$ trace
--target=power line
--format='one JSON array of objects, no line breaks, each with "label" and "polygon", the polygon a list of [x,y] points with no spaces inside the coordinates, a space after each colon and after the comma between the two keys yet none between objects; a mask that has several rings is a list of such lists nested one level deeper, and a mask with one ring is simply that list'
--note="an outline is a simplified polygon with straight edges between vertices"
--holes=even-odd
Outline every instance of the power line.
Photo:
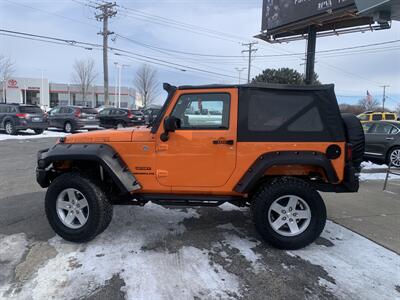
[{"label": "power line", "polygon": [[[116,54],[122,56],[132,55],[136,57],[132,57],[138,60],[160,64],[176,69],[185,71],[188,69],[199,72],[206,73],[214,75],[236,79],[234,76],[217,72],[215,72],[185,65],[169,62],[161,59],[155,58],[149,56],[136,53],[131,51],[118,48],[114,47],[108,47],[108,51],[109,50],[120,54]],[[11,33],[18,35],[40,38],[48,40],[53,41],[65,42],[65,45],[85,45],[97,48],[102,48],[103,46],[99,44],[90,43],[81,41],[65,39],[54,37],[33,34],[15,31],[0,29],[0,33],[3,32],[10,34]],[[50,42],[48,41],[40,40],[43,42]]]}]

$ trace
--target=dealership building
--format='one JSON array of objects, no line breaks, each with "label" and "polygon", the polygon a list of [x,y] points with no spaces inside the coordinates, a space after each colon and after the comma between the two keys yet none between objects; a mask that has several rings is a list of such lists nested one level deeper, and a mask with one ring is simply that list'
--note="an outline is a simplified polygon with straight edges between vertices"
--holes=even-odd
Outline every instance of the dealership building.
[{"label": "dealership building", "polygon": [[[64,106],[71,105],[91,107],[96,107],[104,105],[104,90],[103,86],[91,86],[86,94],[85,100],[79,85],[74,84],[54,83],[49,82],[47,78],[25,78],[13,77],[6,81],[5,88],[0,84],[1,88],[0,97],[0,102],[31,104],[40,106],[44,108],[51,108],[57,106]],[[136,93],[134,89],[126,87],[121,87],[120,106],[123,108],[137,108],[141,104],[136,102]],[[118,88],[110,85],[109,90],[109,95],[110,105],[114,106],[118,106]]]}]

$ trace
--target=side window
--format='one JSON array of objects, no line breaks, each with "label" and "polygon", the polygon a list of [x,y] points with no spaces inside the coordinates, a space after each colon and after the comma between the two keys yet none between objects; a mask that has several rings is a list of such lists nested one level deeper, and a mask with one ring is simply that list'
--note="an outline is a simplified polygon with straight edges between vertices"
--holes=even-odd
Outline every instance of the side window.
[{"label": "side window", "polygon": [[373,125],[373,123],[366,123],[362,124],[362,126],[365,134],[366,133],[370,131],[370,130]]},{"label": "side window", "polygon": [[108,109],[102,109],[104,110],[100,111],[99,115],[104,116],[109,115],[110,114],[110,110]]},{"label": "side window", "polygon": [[59,111],[59,113],[63,114],[66,113],[67,113],[67,108],[65,107],[61,107]]},{"label": "side window", "polygon": [[276,95],[260,96],[256,95],[250,98],[248,116],[248,127],[249,131],[270,132],[284,130],[295,132],[321,132],[324,128],[318,108],[313,105],[313,99],[311,96],[305,95],[294,97],[290,97],[284,94],[274,94]]},{"label": "side window", "polygon": [[391,130],[390,134],[393,134],[394,135],[399,133],[400,131],[400,129],[395,126],[392,126],[392,130]]},{"label": "side window", "polygon": [[392,125],[388,124],[383,124],[384,123],[380,124],[375,124],[377,125],[373,128],[371,133],[378,134],[388,134],[390,133],[392,129]]},{"label": "side window", "polygon": [[385,120],[395,120],[396,119],[394,114],[385,114]]},{"label": "side window", "polygon": [[71,108],[67,108],[67,113],[70,114],[74,113],[74,112],[78,110],[75,108],[69,107]]},{"label": "side window", "polygon": [[182,95],[178,100],[171,114],[181,120],[181,129],[229,129],[230,98],[230,95],[225,93],[211,93],[209,94],[190,94]]},{"label": "side window", "polygon": [[382,120],[382,114],[373,114],[372,117],[373,122],[374,121],[378,121]]}]

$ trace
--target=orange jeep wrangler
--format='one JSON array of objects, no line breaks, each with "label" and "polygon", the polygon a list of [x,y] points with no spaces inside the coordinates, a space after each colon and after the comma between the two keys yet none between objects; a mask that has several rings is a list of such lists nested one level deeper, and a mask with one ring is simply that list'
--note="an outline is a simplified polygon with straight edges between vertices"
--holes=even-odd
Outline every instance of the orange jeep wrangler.
[{"label": "orange jeep wrangler", "polygon": [[148,201],[162,205],[217,206],[227,202],[239,206],[250,206],[256,228],[262,237],[273,246],[284,249],[298,249],[314,241],[323,230],[326,220],[326,208],[318,191],[329,192],[358,192],[358,173],[364,150],[364,135],[360,122],[355,116],[340,114],[333,86],[240,85],[174,86],[164,84],[168,97],[156,120],[148,126],[74,134],[60,139],[59,143],[38,153],[37,181],[44,188],[48,187],[45,202],[46,214],[50,224],[57,234],[69,241],[78,242],[89,241],[106,229],[112,218],[113,204],[145,205]]}]

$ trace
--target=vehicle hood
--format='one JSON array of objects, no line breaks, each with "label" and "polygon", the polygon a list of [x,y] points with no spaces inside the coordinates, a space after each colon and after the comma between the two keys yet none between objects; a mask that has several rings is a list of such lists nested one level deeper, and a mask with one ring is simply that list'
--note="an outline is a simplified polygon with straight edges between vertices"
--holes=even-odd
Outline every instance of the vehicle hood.
[{"label": "vehicle hood", "polygon": [[139,142],[146,142],[154,140],[154,134],[150,133],[150,129],[145,126],[136,126],[138,127],[123,128],[119,129],[103,130],[81,133],[73,134],[66,137],[65,143],[86,143],[119,142],[132,142],[130,141]]}]

